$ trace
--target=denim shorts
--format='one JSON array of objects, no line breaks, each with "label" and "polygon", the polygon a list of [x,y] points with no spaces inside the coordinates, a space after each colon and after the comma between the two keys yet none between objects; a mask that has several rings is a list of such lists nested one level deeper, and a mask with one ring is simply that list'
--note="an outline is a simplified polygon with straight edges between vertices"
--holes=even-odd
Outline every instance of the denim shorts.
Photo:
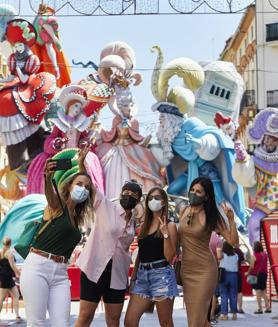
[{"label": "denim shorts", "polygon": [[148,270],[142,269],[139,264],[139,268],[137,272],[137,277],[134,288],[131,293],[136,294],[145,298],[149,299],[153,301],[161,301],[167,298],[173,298],[179,295],[177,287],[176,279],[174,269],[169,265],[165,267],[157,268]]}]

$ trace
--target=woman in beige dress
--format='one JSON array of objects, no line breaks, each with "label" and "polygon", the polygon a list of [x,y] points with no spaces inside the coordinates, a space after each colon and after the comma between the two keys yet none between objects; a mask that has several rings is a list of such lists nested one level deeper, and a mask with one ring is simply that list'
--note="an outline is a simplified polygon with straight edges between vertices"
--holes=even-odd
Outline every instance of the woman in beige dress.
[{"label": "woman in beige dress", "polygon": [[210,179],[205,177],[199,177],[192,182],[189,192],[189,198],[190,206],[186,207],[181,213],[179,229],[179,237],[182,248],[182,260],[181,275],[183,283],[183,291],[187,314],[188,323],[188,327],[205,327],[210,326],[207,317],[209,307],[217,281],[218,275],[216,262],[214,257],[209,248],[209,243],[212,231],[215,231],[220,234],[232,245],[237,245],[238,241],[238,236],[233,213],[231,209],[225,206],[223,207],[228,218],[230,227],[228,229],[216,206],[214,190],[213,185]]}]

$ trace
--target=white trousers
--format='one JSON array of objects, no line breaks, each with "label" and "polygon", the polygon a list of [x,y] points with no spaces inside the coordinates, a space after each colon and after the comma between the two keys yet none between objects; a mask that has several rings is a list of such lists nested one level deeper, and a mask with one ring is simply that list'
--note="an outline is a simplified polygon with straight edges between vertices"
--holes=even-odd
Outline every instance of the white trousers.
[{"label": "white trousers", "polygon": [[46,312],[48,311],[51,323],[51,327],[70,327],[70,288],[67,270],[67,265],[62,263],[57,263],[52,260],[45,258],[34,253],[29,253],[24,263],[20,278],[20,288],[24,299],[27,322],[27,327],[43,327],[47,326],[46,321]]}]

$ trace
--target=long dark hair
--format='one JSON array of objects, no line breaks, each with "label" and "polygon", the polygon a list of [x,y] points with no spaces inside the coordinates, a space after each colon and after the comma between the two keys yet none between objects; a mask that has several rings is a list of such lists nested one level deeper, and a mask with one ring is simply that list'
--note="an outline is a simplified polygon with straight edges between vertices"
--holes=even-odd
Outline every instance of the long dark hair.
[{"label": "long dark hair", "polygon": [[222,226],[223,227],[225,223],[216,205],[215,195],[213,186],[212,182],[209,178],[205,177],[199,177],[195,179],[194,179],[192,183],[191,184],[189,192],[190,191],[191,191],[194,185],[199,184],[202,186],[205,192],[207,199],[204,203],[204,207],[206,219],[206,230],[207,228],[210,232],[211,231],[215,230],[218,225]]},{"label": "long dark hair", "polygon": [[253,245],[254,254],[255,253],[263,252],[264,250],[261,242],[259,241],[255,241]]},{"label": "long dark hair", "polygon": [[[153,187],[148,193],[146,197],[145,204],[145,208],[144,221],[142,225],[140,230],[139,239],[141,239],[147,236],[153,220],[153,212],[149,209],[148,204],[150,195],[155,191],[159,191],[160,194],[165,205],[164,206],[162,210],[161,220],[165,215],[167,223],[168,221],[168,198],[167,194],[162,188],[158,187]],[[160,237],[162,238],[163,236],[159,229],[158,229],[155,235],[156,237]]]},{"label": "long dark hair", "polygon": [[231,256],[235,255],[235,251],[232,245],[226,241],[224,241],[223,244],[222,248],[223,254],[224,252],[227,256]]},{"label": "long dark hair", "polygon": [[70,195],[70,188],[72,184],[78,176],[83,176],[87,177],[90,181],[91,182],[89,190],[89,195],[87,199],[83,202],[82,203],[78,203],[75,208],[74,221],[77,227],[78,226],[82,226],[84,223],[86,219],[90,214],[92,217],[93,213],[94,215],[93,206],[95,195],[95,190],[92,183],[91,178],[87,173],[83,172],[79,172],[75,174],[63,185],[61,192],[61,198],[66,202]]}]

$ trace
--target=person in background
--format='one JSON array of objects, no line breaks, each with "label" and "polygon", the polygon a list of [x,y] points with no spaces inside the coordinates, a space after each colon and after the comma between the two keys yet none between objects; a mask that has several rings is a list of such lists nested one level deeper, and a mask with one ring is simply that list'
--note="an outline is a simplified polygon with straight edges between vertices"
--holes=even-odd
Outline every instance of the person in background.
[{"label": "person in background", "polygon": [[232,320],[237,320],[237,305],[238,271],[238,255],[236,254],[232,245],[225,241],[222,248],[222,253],[219,258],[220,262],[219,267],[224,269],[224,275],[223,280],[220,281],[221,310],[221,314],[218,320],[228,320],[228,301],[231,309],[232,316]]},{"label": "person in background", "polygon": [[180,214],[179,237],[182,248],[182,256],[181,275],[183,283],[183,294],[187,312],[188,327],[202,327],[211,326],[207,319],[210,303],[218,280],[217,265],[209,246],[209,242],[213,231],[219,234],[230,243],[234,245],[238,244],[239,240],[233,212],[229,207],[223,204],[223,208],[228,219],[229,223],[229,230],[216,205],[215,195],[212,181],[206,177],[200,177],[193,180],[189,190],[189,198],[190,206],[186,207]]},{"label": "person in background", "polygon": [[[118,327],[119,325],[127,288],[128,284],[128,276],[131,260],[129,248],[134,239],[136,223],[133,210],[140,201],[142,194],[142,189],[140,184],[136,180],[131,180],[124,183],[121,190],[120,197],[120,203],[113,202],[107,198],[100,192],[96,190],[96,195],[94,203],[95,213],[91,232],[83,249],[77,261],[77,265],[81,268],[81,284],[80,305],[79,314],[74,326],[77,327],[86,327],[90,326],[94,318],[95,312],[102,297],[104,303],[106,323],[108,327]],[[84,160],[79,162],[80,171],[86,171]]]},{"label": "person in background", "polygon": [[149,306],[151,302],[155,302],[157,310],[160,326],[167,327],[174,327],[172,318],[174,299],[178,294],[177,286],[174,269],[172,268],[171,263],[176,254],[177,242],[177,231],[175,223],[169,222],[168,213],[168,197],[165,191],[159,187],[154,187],[148,193],[146,197],[145,210],[145,216],[138,239],[138,243],[139,249],[137,262],[138,268],[137,273],[132,276],[135,281],[135,283],[126,314],[124,323],[126,327],[138,327],[140,319],[143,314]]},{"label": "person in background", "polygon": [[8,294],[13,298],[13,302],[16,316],[16,322],[19,323],[23,320],[19,315],[19,292],[15,284],[13,277],[19,278],[20,272],[16,266],[15,262],[14,257],[11,251],[11,246],[12,242],[9,237],[4,237],[2,242],[3,246],[0,251],[0,313],[2,310],[3,302]]},{"label": "person in background", "polygon": [[262,298],[264,299],[265,307],[265,313],[271,313],[270,303],[268,297],[266,293],[267,271],[267,265],[268,255],[264,250],[262,245],[260,241],[255,241],[253,247],[254,254],[251,258],[251,262],[248,270],[245,274],[245,276],[252,275],[257,276],[257,283],[252,286],[256,293],[256,297],[258,306],[258,310],[253,313],[257,314],[263,314],[262,303]]},{"label": "person in background", "polygon": [[241,264],[245,261],[244,255],[240,247],[236,247],[235,246],[234,251],[238,256],[238,286],[237,305],[237,312],[243,314],[244,314],[244,311],[242,307],[243,305],[243,301],[242,286]]}]

